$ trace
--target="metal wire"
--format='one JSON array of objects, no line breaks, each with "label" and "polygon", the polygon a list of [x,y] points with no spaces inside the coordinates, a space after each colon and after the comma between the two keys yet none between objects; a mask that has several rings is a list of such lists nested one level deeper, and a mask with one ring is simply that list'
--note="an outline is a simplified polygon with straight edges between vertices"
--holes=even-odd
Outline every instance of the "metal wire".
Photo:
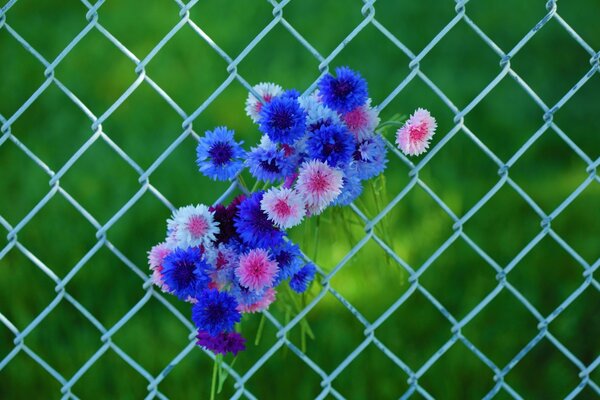
[{"label": "metal wire", "polygon": [[[235,393],[232,398],[256,398],[245,386],[246,382],[284,345],[320,377],[322,390],[316,399],[332,396],[338,399],[344,398],[334,386],[336,378],[371,343],[408,375],[409,388],[400,398],[408,398],[416,392],[428,399],[434,398],[418,381],[455,342],[461,342],[494,373],[495,385],[485,398],[492,398],[500,392],[520,400],[520,394],[505,381],[506,374],[545,338],[579,369],[580,382],[566,397],[571,400],[587,387],[600,396],[600,386],[589,377],[600,363],[600,355],[588,366],[580,360],[550,332],[548,325],[563,312],[589,287],[600,291],[600,285],[593,275],[600,265],[600,259],[590,266],[552,227],[552,222],[588,186],[600,183],[597,171],[600,159],[592,160],[553,120],[554,114],[595,74],[600,73],[600,55],[578,35],[558,13],[556,0],[547,1],[544,17],[509,51],[502,50],[467,14],[466,0],[456,0],[456,14],[420,52],[414,53],[375,18],[376,0],[363,0],[362,20],[329,55],[321,55],[284,17],[284,8],[291,0],[267,0],[273,7],[273,18],[236,57],[230,56],[190,18],[190,10],[198,1],[175,1],[180,9],[178,22],[143,59],[139,59],[101,24],[98,13],[105,0],[94,3],[84,0],[87,24],[54,60],[47,60],[10,26],[7,15],[17,0],[10,0],[0,10],[0,30],[5,30],[44,66],[45,81],[11,116],[0,115],[0,146],[10,140],[48,175],[50,190],[14,227],[0,215],[0,223],[8,232],[6,246],[0,250],[0,260],[13,248],[22,253],[55,283],[56,298],[24,329],[20,330],[0,312],[0,320],[14,335],[14,347],[0,362],[0,372],[20,352],[25,353],[59,382],[63,399],[78,398],[71,390],[81,377],[106,351],[113,351],[147,380],[147,398],[167,398],[159,389],[161,381],[194,349],[194,326],[153,288],[145,267],[141,268],[127,258],[108,240],[106,232],[148,191],[172,210],[172,204],[150,182],[151,175],[188,136],[199,139],[192,127],[194,120],[234,81],[252,91],[251,85],[238,73],[237,67],[261,40],[277,25],[284,27],[317,61],[321,76],[328,72],[329,65],[348,43],[367,26],[374,27],[409,59],[410,72],[377,107],[381,111],[413,80],[422,80],[454,114],[454,125],[427,155],[415,165],[388,143],[391,152],[410,168],[410,182],[375,218],[369,219],[354,205],[350,206],[364,223],[365,235],[329,273],[319,269],[322,291],[290,322],[283,324],[267,311],[265,315],[277,330],[275,344],[243,375],[225,365],[234,382]],[[186,24],[226,62],[227,77],[205,102],[189,115],[147,74],[146,67],[169,40]],[[93,29],[100,33],[130,60],[137,77],[116,101],[101,115],[97,116],[55,76],[55,70],[74,47]],[[40,95],[51,85],[58,87],[91,121],[91,136],[56,173],[11,133],[11,127]],[[461,110],[420,68],[420,61],[462,20],[498,57],[500,69],[496,77]],[[102,125],[145,80],[182,119],[181,134],[145,171],[103,131]],[[555,20],[589,55],[590,70],[555,104],[546,104],[511,67],[511,59],[551,20]],[[419,172],[451,138],[463,133],[498,166],[498,181],[474,206],[462,215],[457,215],[419,177]],[[139,175],[140,189],[103,225],[60,185],[60,179],[96,141],[103,141]],[[490,93],[499,82],[507,76],[513,79],[544,113],[539,129],[506,162],[495,154],[465,125],[465,116]],[[61,279],[18,240],[18,234],[54,196],[63,196],[96,230],[97,244]],[[547,131],[553,131],[584,161],[588,177],[549,215],[509,176],[510,169],[529,148]],[[376,234],[373,227],[415,187],[421,187],[454,222],[452,235],[418,268],[413,268],[399,256]],[[356,308],[331,286],[330,281],[361,248],[371,241],[375,242],[408,273],[409,288],[373,322],[369,322]],[[111,327],[106,327],[64,288],[96,252],[106,247],[142,280],[145,293],[134,307]],[[502,187],[509,186],[539,215],[541,230],[506,266],[499,265],[464,232],[463,227]],[[450,245],[460,239],[472,248],[489,266],[496,275],[497,284],[493,290],[462,319],[457,319],[419,282],[419,278]],[[364,340],[332,372],[327,372],[287,339],[286,335],[328,293],[332,294],[364,327]],[[546,316],[539,311],[506,278],[513,268],[545,237],[550,237],[573,257],[580,266],[584,281],[554,310]],[[416,292],[421,293],[450,322],[452,336],[417,371],[411,368],[377,338],[377,328]],[[157,376],[152,375],[110,339],[152,298],[156,299],[190,331],[189,343]],[[63,301],[69,302],[98,329],[103,345],[70,377],[64,376],[25,344],[26,337]],[[463,328],[503,291],[509,291],[536,319],[538,333],[504,366],[495,364],[463,334]],[[235,189],[244,189],[234,181],[217,202],[225,198]],[[306,91],[314,90],[316,80]]]}]

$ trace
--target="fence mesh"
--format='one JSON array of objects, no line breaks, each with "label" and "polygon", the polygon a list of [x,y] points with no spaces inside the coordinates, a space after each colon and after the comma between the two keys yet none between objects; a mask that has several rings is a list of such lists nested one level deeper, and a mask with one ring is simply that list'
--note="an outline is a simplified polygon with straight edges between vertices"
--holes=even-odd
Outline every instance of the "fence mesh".
[{"label": "fence mesh", "polygon": [[[193,127],[194,122],[228,86],[239,84],[251,91],[251,86],[238,71],[238,66],[276,25],[285,28],[316,60],[321,76],[327,73],[341,51],[366,27],[374,27],[399,51],[409,58],[409,73],[376,108],[381,111],[413,80],[419,80],[430,88],[454,115],[452,130],[440,133],[441,138],[426,156],[415,164],[398,152],[392,144],[388,143],[392,155],[408,166],[410,181],[375,218],[369,218],[355,204],[350,207],[364,223],[364,236],[331,271],[319,270],[322,289],[295,318],[285,324],[269,312],[265,312],[267,320],[277,331],[275,344],[242,374],[227,365],[234,387],[234,398],[257,398],[245,385],[280,348],[287,348],[320,377],[322,389],[317,398],[345,398],[336,387],[336,379],[368,346],[373,345],[407,375],[408,389],[400,398],[408,398],[417,392],[424,398],[434,398],[420,383],[420,379],[456,342],[461,342],[493,373],[495,384],[484,398],[492,398],[501,393],[517,399],[523,398],[505,379],[514,367],[543,340],[549,342],[578,369],[580,382],[566,397],[575,399],[583,390],[600,395],[600,386],[590,376],[600,363],[600,355],[587,365],[553,334],[549,325],[571,305],[586,289],[600,291],[600,285],[593,275],[600,265],[600,259],[591,265],[553,229],[552,223],[588,186],[600,184],[598,170],[600,159],[591,159],[554,120],[554,115],[596,74],[600,74],[600,54],[584,41],[559,14],[556,1],[547,1],[543,16],[512,49],[502,49],[470,18],[467,11],[468,1],[456,0],[455,15],[421,51],[415,53],[376,18],[377,1],[364,0],[361,6],[362,20],[330,54],[321,54],[285,18],[285,7],[291,2],[270,0],[273,18],[238,55],[227,54],[190,16],[190,10],[199,2],[174,0],[179,8],[178,21],[142,60],[138,58],[102,24],[100,15],[104,1],[94,3],[84,0],[86,25],[53,60],[46,59],[10,25],[11,9],[18,0],[10,0],[0,10],[0,31],[5,31],[43,65],[45,81],[12,115],[1,115],[0,147],[11,141],[48,176],[50,189],[22,220],[13,225],[0,215],[0,223],[8,232],[6,245],[0,249],[0,260],[12,251],[19,251],[55,283],[56,297],[21,331],[1,312],[0,322],[14,334],[14,347],[0,362],[0,373],[19,353],[24,353],[60,382],[62,398],[79,398],[71,389],[104,353],[112,351],[138,372],[147,382],[147,398],[167,398],[160,390],[161,381],[194,349],[194,326],[153,288],[145,266],[133,263],[108,238],[107,233],[145,193],[150,193],[172,210],[174,205],[151,183],[152,174],[187,137],[199,138]],[[227,79],[193,112],[188,114],[147,74],[146,67],[171,39],[185,26],[189,27],[226,62]],[[11,127],[50,85],[59,88],[91,122],[91,136],[58,171],[54,171],[11,132]],[[113,46],[129,59],[137,77],[115,102],[101,115],[96,115],[55,75],[55,70],[85,36],[96,30]],[[420,63],[460,21],[464,23],[497,55],[500,72],[463,108],[457,107],[420,67]],[[102,124],[145,82],[151,86],[181,118],[181,133],[147,169],[143,169],[103,131]],[[556,21],[589,56],[589,71],[554,104],[546,104],[511,66],[511,60],[551,20]],[[68,192],[61,185],[60,180],[93,144],[102,140],[139,175],[139,190],[103,225]],[[497,183],[463,215],[458,215],[421,179],[419,173],[454,136],[465,135],[498,167]],[[465,125],[465,117],[506,77],[513,79],[544,113],[538,128],[510,158],[502,159],[491,150]],[[19,232],[56,196],[62,197],[95,228],[97,243],[64,277],[60,277],[19,240]],[[585,164],[586,179],[550,213],[545,213],[526,191],[510,177],[510,170],[530,147],[547,131],[557,135]],[[410,266],[373,229],[414,188],[422,188],[453,222],[453,232],[421,266]],[[375,242],[408,274],[408,289],[374,321],[369,321],[331,285],[331,279],[368,243]],[[105,326],[69,292],[67,286],[90,259],[101,248],[107,248],[143,281],[144,296],[113,326]],[[511,187],[539,217],[540,231],[507,265],[500,265],[466,234],[462,227],[504,186]],[[462,319],[455,318],[419,281],[423,274],[455,241],[462,241],[478,254],[496,277],[496,286]],[[364,328],[364,339],[336,368],[326,371],[298,348],[286,335],[328,294],[333,294]],[[548,314],[541,313],[508,279],[513,268],[544,238],[551,238],[579,264],[583,281],[561,304]],[[451,337],[419,369],[412,368],[377,338],[377,330],[395,311],[417,292],[425,297],[450,324]],[[157,300],[189,330],[189,344],[157,375],[151,374],[111,339],[152,298]],[[62,302],[68,302],[97,328],[103,345],[71,376],[66,376],[47,362],[26,344],[28,335]],[[505,365],[496,364],[463,333],[463,329],[501,293],[506,291],[525,307],[537,321],[537,334]],[[244,190],[234,181],[217,202],[225,198],[235,190]],[[316,82],[305,91],[314,90]]]}]

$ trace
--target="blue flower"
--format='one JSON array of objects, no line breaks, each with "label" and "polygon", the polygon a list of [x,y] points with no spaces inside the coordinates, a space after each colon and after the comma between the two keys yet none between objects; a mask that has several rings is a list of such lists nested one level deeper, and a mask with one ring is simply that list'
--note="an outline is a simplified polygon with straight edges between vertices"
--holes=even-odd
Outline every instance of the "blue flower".
[{"label": "blue flower", "polygon": [[372,178],[383,172],[386,166],[387,161],[387,149],[383,138],[379,135],[375,135],[364,140],[357,145],[354,155],[355,165],[359,178],[364,180]]},{"label": "blue flower", "polygon": [[259,180],[267,182],[271,182],[279,179],[283,179],[293,172],[295,165],[294,158],[286,156],[285,150],[281,149],[266,136],[264,136],[259,146],[251,149],[246,158],[246,163],[252,176]]},{"label": "blue flower", "polygon": [[273,251],[274,260],[277,262],[279,269],[275,279],[274,287],[282,281],[291,277],[300,270],[302,263],[301,255],[299,247],[288,241]]},{"label": "blue flower", "polygon": [[342,125],[324,125],[319,128],[308,138],[306,147],[308,153],[311,158],[326,162],[333,167],[339,167],[344,165],[351,160],[356,147],[356,142],[353,135]]},{"label": "blue flower", "polygon": [[199,294],[198,301],[192,306],[192,320],[196,326],[201,331],[208,332],[211,336],[215,336],[222,332],[231,331],[236,323],[241,321],[241,313],[237,310],[238,304],[235,298],[226,292],[220,292],[215,289],[206,289]]},{"label": "blue flower", "polygon": [[224,181],[232,179],[242,169],[243,165],[242,159],[245,153],[241,146],[242,142],[235,142],[233,138],[235,133],[225,127],[218,127],[211,131],[206,131],[205,136],[200,139],[197,148],[197,162],[200,172],[211,179]]},{"label": "blue flower", "polygon": [[231,288],[231,294],[235,297],[237,302],[241,305],[248,306],[254,304],[260,300],[261,300],[264,295],[266,289],[257,292],[241,285],[237,279],[236,279]]},{"label": "blue flower", "polygon": [[361,195],[363,188],[362,182],[359,176],[355,165],[353,164],[352,166],[347,168],[342,172],[344,172],[343,181],[342,179],[343,184],[341,192],[336,198],[331,205],[344,206],[348,205],[358,197]]},{"label": "blue flower", "polygon": [[239,235],[246,244],[250,246],[268,249],[278,246],[283,240],[285,233],[277,228],[268,218],[266,214],[262,211],[260,204],[264,191],[254,193],[240,204],[238,210],[238,215],[235,217],[234,224]]},{"label": "blue flower", "polygon": [[341,113],[346,113],[351,111],[357,107],[363,105],[367,101],[368,95],[367,84],[360,74],[347,67],[336,68],[336,73],[337,77],[334,78],[331,74],[326,75],[320,80],[318,85],[321,97],[324,103],[329,107]]},{"label": "blue flower", "polygon": [[312,263],[308,263],[290,279],[289,285],[291,289],[298,293],[302,293],[306,291],[309,285],[313,280],[315,276],[316,271],[316,267]]},{"label": "blue flower", "polygon": [[283,144],[291,144],[304,135],[305,130],[306,114],[298,102],[299,93],[294,90],[289,90],[276,97],[262,107],[259,116],[259,129],[268,136],[273,141]]},{"label": "blue flower", "polygon": [[189,248],[185,250],[177,248],[164,259],[162,273],[164,282],[175,295],[184,301],[189,297],[194,297],[210,283],[210,278],[207,273],[211,268],[209,264],[202,260],[201,251],[197,248]]}]

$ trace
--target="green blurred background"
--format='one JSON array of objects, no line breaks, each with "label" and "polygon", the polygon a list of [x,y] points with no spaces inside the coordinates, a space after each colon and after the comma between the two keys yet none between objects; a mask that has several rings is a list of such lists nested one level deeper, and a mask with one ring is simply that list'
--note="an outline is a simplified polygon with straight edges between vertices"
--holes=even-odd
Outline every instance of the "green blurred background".
[{"label": "green blurred background", "polygon": [[[227,78],[226,63],[188,26],[184,26],[147,65],[146,72],[189,115]],[[56,68],[56,75],[96,116],[103,114],[135,80],[134,64],[94,28]],[[421,70],[462,109],[500,72],[499,57],[461,20],[420,63]],[[11,126],[11,133],[56,172],[92,134],[90,120],[53,84]],[[182,119],[145,81],[102,125],[105,133],[145,170],[182,132]],[[590,56],[552,19],[511,61],[511,65],[547,105],[552,106],[590,69]],[[98,139],[60,180],[60,185],[103,225],[139,190],[138,174],[103,141]],[[498,166],[461,131],[419,172],[419,176],[458,216],[464,215],[498,180]],[[505,163],[543,123],[543,112],[514,80],[507,76],[464,119],[471,131]],[[58,194],[18,234],[18,241],[62,279],[96,243],[95,228]],[[557,134],[548,129],[508,172],[545,213],[550,213],[587,178],[586,165]],[[463,227],[468,236],[501,266],[505,266],[541,231],[540,218],[510,186],[505,185]],[[144,296],[143,281],[104,246],[85,265],[65,288],[107,328],[112,326]],[[408,289],[407,274],[372,240],[332,278],[331,285],[371,323]],[[493,268],[459,238],[418,279],[456,319],[463,319],[498,283]],[[419,268],[452,234],[453,220],[420,188],[414,187],[382,222],[386,243],[413,268]],[[515,266],[507,279],[545,317],[584,282],[583,267],[548,235]],[[68,379],[101,347],[100,332],[64,299],[25,339],[26,345]],[[421,293],[415,292],[374,334],[415,372],[452,336],[451,325]],[[154,297],[111,339],[155,377],[187,344],[189,331]],[[461,331],[501,369],[538,333],[536,318],[505,289]],[[47,59],[52,61],[86,24],[86,8],[78,1],[20,0],[8,12],[5,21]],[[251,84],[269,80],[290,88],[306,89],[319,75],[318,61],[279,24],[241,62],[237,71]],[[178,21],[178,7],[174,1],[107,1],[99,10],[99,22],[141,60]],[[21,331],[56,297],[54,282],[15,247],[0,260],[0,312]],[[263,1],[203,0],[191,9],[191,18],[233,59],[273,18],[271,5]],[[367,26],[333,61],[331,66],[348,65],[365,75],[374,104],[380,103],[409,74],[409,59],[372,26]],[[330,293],[306,316],[316,338],[307,342],[306,354],[329,374],[363,341],[364,326]],[[295,0],[284,8],[284,17],[323,55],[329,54],[362,20],[360,1]],[[580,383],[578,368],[545,338],[504,379],[524,398],[563,398]],[[49,177],[10,140],[0,146],[0,215],[14,227],[49,192]],[[418,381],[436,399],[481,399],[494,385],[493,372],[458,341]],[[455,16],[454,1],[381,1],[376,2],[376,18],[416,54]],[[338,392],[349,399],[397,399],[408,389],[407,375],[371,343],[332,383]],[[149,181],[176,206],[214,202],[228,185],[208,181],[195,170],[195,141],[188,137],[152,174]],[[146,251],[163,238],[168,209],[148,191],[107,233],[108,240],[141,269],[146,271]],[[467,4],[467,15],[507,53],[546,13],[545,1],[472,1]],[[291,352],[280,349],[245,385],[260,399],[307,399],[319,395],[321,378]],[[0,27],[0,114],[8,119],[44,81],[44,67],[4,29]],[[551,333],[587,366],[600,354],[600,294],[592,285],[548,326]],[[552,229],[591,265],[600,258],[600,185],[596,179],[552,223]],[[314,249],[314,220],[291,233],[325,270],[332,269],[365,234],[351,210],[328,212],[321,218],[318,249]],[[74,384],[73,393],[81,398],[145,398],[147,381],[110,349]],[[555,115],[554,120],[592,160],[600,157],[600,74],[596,73]],[[59,399],[61,385],[22,351],[0,373],[0,399]],[[197,133],[225,123],[251,146],[260,135],[243,111],[246,89],[235,80],[193,123]],[[208,398],[212,363],[196,348],[173,369],[158,387],[168,398]],[[416,78],[380,113],[383,119],[421,107],[429,108],[439,124],[434,146],[453,128],[453,114],[423,82]],[[558,12],[591,47],[600,50],[600,3],[595,0],[559,2]],[[261,342],[238,357],[235,367],[242,374],[276,342],[274,327],[267,321]],[[393,156],[385,175],[388,202],[409,183],[408,167]],[[12,350],[14,335],[0,323],[0,361]],[[261,317],[245,318],[242,331],[252,342]],[[365,214],[373,216],[376,206],[368,190],[359,203]],[[167,299],[187,317],[190,308],[167,295]],[[300,326],[291,331],[290,340],[301,347]],[[283,322],[286,310],[276,305],[270,311]],[[0,224],[0,250],[7,245],[7,232]],[[588,386],[577,398],[598,398]],[[222,399],[233,395],[232,379],[225,386]],[[348,234],[339,234],[340,218],[351,228]],[[600,384],[598,367],[589,377]],[[496,398],[512,397],[501,391]]]}]

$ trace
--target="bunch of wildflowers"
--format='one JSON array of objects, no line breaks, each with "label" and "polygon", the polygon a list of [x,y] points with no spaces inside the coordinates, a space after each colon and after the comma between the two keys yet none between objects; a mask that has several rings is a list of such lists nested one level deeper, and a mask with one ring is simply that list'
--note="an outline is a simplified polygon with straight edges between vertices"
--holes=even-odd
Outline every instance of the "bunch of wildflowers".
[{"label": "bunch of wildflowers", "polygon": [[[263,182],[265,189],[239,196],[229,204],[187,206],[177,209],[168,221],[166,239],[148,253],[153,282],[164,291],[192,304],[192,321],[198,329],[197,344],[218,354],[237,353],[245,348],[245,339],[234,329],[242,314],[264,311],[275,301],[279,285],[286,284],[295,292],[302,293],[309,288],[316,274],[316,266],[303,260],[299,247],[288,240],[286,230],[298,225],[307,217],[320,214],[329,207],[348,205],[362,193],[363,182],[381,174],[387,166],[387,152],[384,138],[376,131],[380,121],[377,109],[371,106],[366,81],[356,72],[342,66],[321,79],[314,93],[302,96],[295,90],[285,90],[273,83],[261,83],[252,89],[261,99],[250,93],[246,102],[246,113],[257,124],[262,136],[259,143],[247,151],[235,140],[233,131],[225,127],[218,127],[205,133],[197,145],[197,162],[200,172],[211,179],[223,181],[236,179],[245,167],[258,182]],[[435,130],[435,122],[426,110],[419,109],[397,132],[397,144],[405,154],[416,155],[425,151]]]}]

